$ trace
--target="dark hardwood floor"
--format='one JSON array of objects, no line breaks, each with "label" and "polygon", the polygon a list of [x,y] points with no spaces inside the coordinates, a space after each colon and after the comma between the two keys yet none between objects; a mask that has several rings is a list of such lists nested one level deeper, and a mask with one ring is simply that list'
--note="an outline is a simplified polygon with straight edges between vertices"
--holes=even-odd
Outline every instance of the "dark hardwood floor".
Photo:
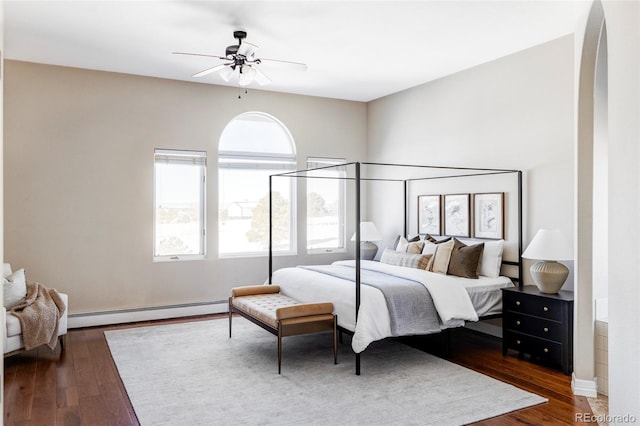
[{"label": "dark hardwood floor", "polygon": [[[52,351],[45,347],[17,354],[4,359],[4,425],[139,425],[137,419],[111,357],[103,332],[108,329],[148,326],[150,322],[133,324],[69,330],[65,352],[61,352],[59,347]],[[570,378],[557,370],[534,364],[512,355],[503,358],[499,339],[463,329],[452,331],[452,342],[449,360],[497,379],[548,398],[548,403],[479,422],[478,425],[509,425],[513,424],[538,425],[575,424],[576,413],[591,413],[587,398],[572,395]],[[160,321],[168,323],[203,320],[215,318],[226,318],[226,314]],[[409,343],[413,346],[428,350],[432,343],[427,339],[416,338]]]}]

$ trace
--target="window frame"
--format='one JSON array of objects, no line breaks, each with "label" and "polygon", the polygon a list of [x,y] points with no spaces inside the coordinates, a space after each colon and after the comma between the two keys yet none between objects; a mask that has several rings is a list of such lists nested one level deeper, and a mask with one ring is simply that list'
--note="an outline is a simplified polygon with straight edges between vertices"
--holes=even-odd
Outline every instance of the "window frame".
[{"label": "window frame", "polygon": [[[202,151],[178,149],[167,149],[155,148],[154,153],[153,196],[153,243],[152,250],[154,262],[167,262],[180,261],[201,260],[207,258],[207,230],[206,201],[207,183],[206,174],[207,166],[207,155],[206,151]],[[158,173],[156,165],[160,163],[171,164],[184,164],[190,162],[189,158],[194,166],[198,166],[200,171],[199,186],[199,212],[201,219],[199,227],[199,252],[195,254],[180,254],[160,255],[156,253],[158,239],[157,226],[157,206],[158,192],[157,183]],[[164,160],[158,158],[164,155]]]},{"label": "window frame", "polygon": [[[322,254],[347,253],[346,220],[347,213],[346,190],[346,183],[345,179],[339,179],[339,215],[338,215],[340,231],[340,240],[343,247],[321,248],[309,248],[308,243],[308,222],[309,218],[308,211],[306,216],[307,240],[305,245],[307,254]],[[308,156],[306,162],[306,168],[309,169],[320,167],[344,165],[348,161],[344,158],[330,157]],[[306,195],[308,198],[309,191],[307,182]],[[319,163],[323,165],[313,165]]]},{"label": "window frame", "polygon": [[[268,152],[223,150],[219,148],[218,155],[218,176],[223,169],[270,170],[275,174],[287,171],[294,171],[297,167],[296,144],[287,127],[275,117],[262,112],[252,111],[235,116],[228,124],[247,115],[256,115],[266,118],[281,127],[287,137],[291,149],[290,153],[278,153]],[[289,185],[289,201],[290,205],[289,212],[289,248],[285,250],[273,250],[273,256],[286,256],[297,255],[297,186],[295,180],[290,180]],[[218,235],[218,259],[234,258],[267,257],[269,253],[269,249],[255,251],[221,252],[220,239]],[[218,179],[218,234],[220,231],[221,225],[220,213],[221,179]],[[234,166],[222,166],[225,160],[235,162]],[[268,196],[268,180],[265,184],[266,189],[264,194]],[[217,147],[219,147],[222,140],[223,130]]]}]

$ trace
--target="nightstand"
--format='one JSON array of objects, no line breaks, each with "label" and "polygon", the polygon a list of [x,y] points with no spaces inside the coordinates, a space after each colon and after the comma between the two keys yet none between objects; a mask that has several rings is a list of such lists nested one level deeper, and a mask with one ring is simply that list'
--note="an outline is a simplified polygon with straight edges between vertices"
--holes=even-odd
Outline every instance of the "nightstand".
[{"label": "nightstand", "polygon": [[556,294],[542,294],[536,286],[526,286],[522,288],[503,288],[503,355],[506,355],[509,349],[513,349],[522,354],[529,354],[532,360],[536,360],[560,366],[565,374],[570,375],[573,370],[573,292],[561,291]]}]

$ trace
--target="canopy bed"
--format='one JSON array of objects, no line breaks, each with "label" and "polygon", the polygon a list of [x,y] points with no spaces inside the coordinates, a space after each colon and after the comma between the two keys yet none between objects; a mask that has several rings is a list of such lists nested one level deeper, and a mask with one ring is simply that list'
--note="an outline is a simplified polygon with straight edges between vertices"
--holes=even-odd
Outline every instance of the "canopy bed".
[{"label": "canopy bed", "polygon": [[[344,164],[282,173],[270,176],[268,284],[280,284],[283,293],[303,302],[323,300],[333,301],[341,330],[353,335],[352,346],[356,356],[356,374],[360,374],[360,355],[371,342],[389,337],[436,333],[454,327],[463,326],[465,322],[501,316],[501,288],[513,286],[512,280],[520,285],[522,267],[520,256],[522,252],[522,172],[517,170],[394,164],[386,163],[353,162]],[[354,260],[335,261],[330,265],[312,265],[284,268],[274,271],[274,252],[272,208],[273,180],[282,178],[299,179],[342,179],[349,185],[349,198],[354,203],[350,207],[353,224],[355,247]],[[504,204],[505,194],[508,205],[501,204],[501,232],[489,240],[481,230],[471,231],[470,194],[436,195],[437,199],[467,199],[467,219],[461,233],[452,226],[443,226],[438,218],[436,238],[427,233],[424,240],[408,241],[410,223],[417,225],[420,234],[420,210],[415,220],[409,213],[420,204],[423,192],[435,192],[433,186],[445,182],[446,192],[459,191],[460,184],[476,192],[474,199],[482,200],[486,193],[487,181],[476,181],[489,178],[492,191],[497,185],[508,190],[500,193]],[[399,237],[404,249],[411,244],[419,244],[419,250],[408,253],[396,251],[400,244],[384,251],[378,261],[361,260],[361,203],[363,197],[375,198],[374,185],[381,184],[401,187],[403,203],[403,230]],[[336,173],[322,173],[337,168],[345,172],[336,178]],[[437,203],[436,214],[450,214]],[[477,259],[470,270],[466,256]],[[460,271],[452,273],[454,258]],[[383,190],[385,203],[391,192]],[[447,251],[446,264],[441,264]]]}]

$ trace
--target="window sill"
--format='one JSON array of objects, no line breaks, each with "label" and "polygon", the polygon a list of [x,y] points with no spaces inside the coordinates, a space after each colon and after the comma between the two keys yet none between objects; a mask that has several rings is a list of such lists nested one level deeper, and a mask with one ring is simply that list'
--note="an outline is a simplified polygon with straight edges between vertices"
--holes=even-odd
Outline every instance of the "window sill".
[{"label": "window sill", "polygon": [[308,255],[325,254],[342,254],[347,253],[347,250],[343,248],[335,249],[308,249],[307,252]]},{"label": "window sill", "polygon": [[153,263],[174,262],[188,261],[201,260],[206,260],[206,255],[172,255],[170,256],[158,256],[153,258]]}]

